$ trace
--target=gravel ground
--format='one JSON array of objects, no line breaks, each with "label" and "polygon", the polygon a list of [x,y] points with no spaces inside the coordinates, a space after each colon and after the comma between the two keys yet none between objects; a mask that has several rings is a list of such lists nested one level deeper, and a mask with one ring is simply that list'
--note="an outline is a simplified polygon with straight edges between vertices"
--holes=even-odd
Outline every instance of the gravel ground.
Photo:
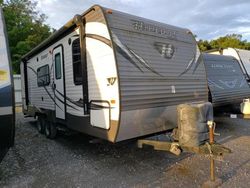
[{"label": "gravel ground", "polygon": [[[150,148],[138,149],[135,141],[130,141],[114,144],[105,142],[95,143],[91,143],[92,138],[82,134],[74,134],[68,135],[60,133],[56,140],[50,140],[41,135],[36,130],[34,119],[28,118],[24,119],[21,113],[17,114],[16,137],[16,142],[15,147],[10,150],[0,165],[0,187],[16,187],[20,188],[25,187],[99,187],[172,187],[200,187],[204,181],[208,180],[209,176],[209,160],[205,157],[188,153],[184,153],[179,157],[167,152],[154,151]],[[216,132],[220,132],[221,136],[216,138],[220,142],[232,149],[233,153],[226,156],[223,162],[216,160],[216,175],[224,181],[221,187],[250,188],[250,120],[223,118],[217,118],[217,128]]]}]

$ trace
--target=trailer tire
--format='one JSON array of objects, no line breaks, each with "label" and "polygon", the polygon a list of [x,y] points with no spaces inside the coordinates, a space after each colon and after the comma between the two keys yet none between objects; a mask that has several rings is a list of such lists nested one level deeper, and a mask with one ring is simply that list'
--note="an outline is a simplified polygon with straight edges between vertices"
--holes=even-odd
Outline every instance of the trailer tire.
[{"label": "trailer tire", "polygon": [[44,118],[43,118],[40,116],[38,116],[37,125],[37,129],[40,134],[44,134],[45,126],[45,122]]},{"label": "trailer tire", "polygon": [[57,133],[57,129],[54,123],[51,122],[47,122],[45,125],[45,136],[50,139],[54,139],[56,137]]}]

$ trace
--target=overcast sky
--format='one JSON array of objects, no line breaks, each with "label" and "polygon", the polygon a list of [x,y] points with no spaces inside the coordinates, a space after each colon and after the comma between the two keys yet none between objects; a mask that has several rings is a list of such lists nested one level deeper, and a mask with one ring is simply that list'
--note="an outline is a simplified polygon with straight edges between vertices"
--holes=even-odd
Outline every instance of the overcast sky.
[{"label": "overcast sky", "polygon": [[38,0],[38,8],[40,12],[44,13],[48,16],[47,23],[56,29],[60,28],[62,26],[76,14],[81,14],[90,7],[95,4],[97,4],[124,12],[158,21],[173,25],[190,29],[198,38],[210,40],[224,35],[233,33],[242,34],[243,38],[250,41],[250,0],[173,0],[99,0]]}]

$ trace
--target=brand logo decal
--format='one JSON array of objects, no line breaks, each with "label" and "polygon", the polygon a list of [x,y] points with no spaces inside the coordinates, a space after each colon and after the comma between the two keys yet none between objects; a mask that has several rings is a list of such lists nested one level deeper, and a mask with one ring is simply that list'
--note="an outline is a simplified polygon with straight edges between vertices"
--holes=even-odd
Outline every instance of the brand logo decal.
[{"label": "brand logo decal", "polygon": [[173,38],[175,39],[177,35],[177,31],[171,30],[161,26],[159,26],[152,24],[146,23],[142,21],[136,20],[131,20],[132,22],[133,27],[135,30],[149,32],[154,33],[159,35],[163,35],[169,37],[169,38]]},{"label": "brand logo decal", "polygon": [[110,77],[108,78],[107,79],[108,83],[107,86],[109,86],[112,85],[110,86],[114,85],[115,81],[116,83],[116,77]]},{"label": "brand logo decal", "polygon": [[165,58],[170,59],[172,58],[175,52],[175,49],[173,45],[168,43],[165,43],[155,42],[154,45],[156,49],[161,55],[161,56]]}]

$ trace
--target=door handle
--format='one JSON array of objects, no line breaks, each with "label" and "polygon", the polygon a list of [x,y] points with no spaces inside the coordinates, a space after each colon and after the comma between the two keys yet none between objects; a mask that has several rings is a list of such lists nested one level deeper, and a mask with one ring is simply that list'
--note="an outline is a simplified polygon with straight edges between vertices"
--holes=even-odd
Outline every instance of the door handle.
[{"label": "door handle", "polygon": [[55,90],[56,89],[56,85],[53,81],[52,88]]}]

